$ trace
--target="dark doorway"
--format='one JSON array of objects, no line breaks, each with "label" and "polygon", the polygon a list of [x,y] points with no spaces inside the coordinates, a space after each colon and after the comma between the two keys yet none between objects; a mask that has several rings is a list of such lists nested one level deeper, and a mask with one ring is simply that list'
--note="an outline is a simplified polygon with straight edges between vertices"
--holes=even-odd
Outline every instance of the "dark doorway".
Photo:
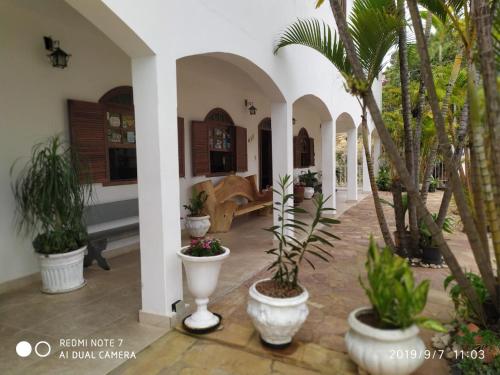
[{"label": "dark doorway", "polygon": [[259,136],[259,174],[260,188],[261,190],[273,185],[272,160],[272,143],[271,120],[270,118],[264,118],[260,123],[258,128]]}]

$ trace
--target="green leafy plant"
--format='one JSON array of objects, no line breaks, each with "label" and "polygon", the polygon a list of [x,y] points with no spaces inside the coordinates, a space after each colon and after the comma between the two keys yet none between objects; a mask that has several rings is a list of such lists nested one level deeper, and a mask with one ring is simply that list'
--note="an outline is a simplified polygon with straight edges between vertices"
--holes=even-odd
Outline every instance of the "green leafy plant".
[{"label": "green leafy plant", "polygon": [[13,180],[12,188],[17,205],[16,216],[18,230],[34,236],[33,244],[35,251],[46,254],[67,252],[78,249],[87,243],[87,231],[82,221],[84,206],[92,201],[92,186],[88,177],[69,145],[56,136],[43,143],[35,145],[32,149],[30,159],[14,179],[15,162],[11,168],[10,173]]},{"label": "green leafy plant", "polygon": [[377,176],[376,181],[377,186],[380,191],[390,191],[392,182],[390,174],[389,169],[388,167],[383,166],[379,168],[379,171]]},{"label": "green leafy plant", "polygon": [[462,374],[467,375],[498,375],[500,372],[500,356],[496,356],[491,363],[487,363],[483,360],[479,358],[466,357],[456,366],[461,370]]},{"label": "green leafy plant", "polygon": [[[461,321],[472,321],[478,323],[482,323],[481,317],[465,295],[462,288],[456,281],[454,275],[450,275],[444,279],[444,289],[447,291],[453,302],[457,316]],[[490,297],[482,279],[479,275],[472,272],[467,272],[465,275],[475,290],[481,304],[484,304]]]},{"label": "green leafy plant", "polygon": [[432,192],[436,191],[437,188],[439,184],[439,180],[436,177],[432,176],[430,178],[429,187],[429,191]]},{"label": "green leafy plant", "polygon": [[457,333],[453,338],[454,342],[459,345],[464,354],[462,359],[459,357],[460,361],[457,366],[463,373],[468,375],[485,374],[491,375],[500,373],[500,338],[496,332],[486,329],[478,329],[478,326],[471,325],[477,329],[470,330],[468,325],[462,324]]},{"label": "green leafy plant", "polygon": [[220,240],[216,239],[204,238],[206,239],[195,239],[191,240],[190,246],[184,252],[184,254],[196,257],[203,257],[220,255],[224,253]]},{"label": "green leafy plant", "polygon": [[372,305],[375,314],[382,328],[393,329],[405,329],[415,324],[438,331],[445,332],[447,331],[438,321],[418,316],[425,308],[429,287],[429,280],[425,280],[416,285],[410,266],[406,260],[394,254],[386,247],[380,249],[371,235],[366,264],[368,285],[364,283],[360,277],[360,282]]},{"label": "green leafy plant", "polygon": [[272,278],[282,289],[296,289],[299,284],[299,272],[304,260],[315,270],[315,266],[309,257],[315,257],[327,262],[334,257],[324,247],[333,247],[332,240],[340,240],[337,236],[325,229],[341,222],[323,215],[333,210],[324,206],[331,197],[325,198],[319,193],[313,200],[315,210],[312,216],[312,223],[308,224],[292,215],[308,213],[304,209],[293,206],[293,195],[287,192],[291,190],[292,180],[288,174],[280,178],[277,189],[273,189],[281,199],[275,203],[273,209],[278,212],[279,225],[275,225],[265,230],[272,233],[278,242],[278,246],[265,252],[276,257],[267,270],[276,270]]},{"label": "green leafy plant", "polygon": [[[434,242],[430,231],[427,225],[422,221],[421,221],[419,225],[420,239],[420,243],[422,247],[435,247],[437,246]],[[454,220],[450,217],[445,217],[442,228],[443,232],[449,233],[453,233],[454,227]],[[432,216],[435,222],[437,220],[438,214],[434,213],[433,212]]]},{"label": "green leafy plant", "polygon": [[201,191],[197,193],[194,190],[192,196],[188,205],[183,205],[183,207],[191,213],[187,216],[194,217],[204,216],[202,212],[206,201],[208,197],[207,193],[205,191]]},{"label": "green leafy plant", "polygon": [[306,187],[312,187],[314,188],[318,183],[317,172],[313,172],[309,170],[307,172],[300,175],[299,177],[299,181],[303,183]]}]

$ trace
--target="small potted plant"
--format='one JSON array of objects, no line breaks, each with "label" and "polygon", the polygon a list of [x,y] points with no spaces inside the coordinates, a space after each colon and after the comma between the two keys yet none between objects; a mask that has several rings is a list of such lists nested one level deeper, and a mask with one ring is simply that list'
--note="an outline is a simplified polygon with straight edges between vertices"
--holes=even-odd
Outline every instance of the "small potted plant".
[{"label": "small potted plant", "polygon": [[[307,212],[301,208],[295,207],[291,204],[292,195],[287,193],[291,187],[291,177],[287,175],[279,180],[277,193],[281,196],[280,201],[275,203],[274,209],[278,211],[280,225],[273,226],[265,230],[272,233],[278,242],[277,246],[265,252],[276,257],[268,269],[274,271],[272,278],[257,281],[250,287],[247,311],[260,335],[264,344],[274,347],[285,347],[291,343],[294,335],[300,328],[308,316],[308,310],[307,303],[309,296],[307,289],[300,283],[299,272],[304,261],[314,267],[310,258],[315,257],[325,261],[332,257],[325,247],[333,246],[330,240],[339,238],[325,229],[340,221],[322,215],[330,210],[324,206],[329,198],[324,199],[321,193],[317,195],[314,202],[316,208],[311,226],[290,215]],[[296,235],[292,236],[292,230]]]},{"label": "small potted plant", "polygon": [[[443,259],[438,247],[435,243],[433,239],[432,235],[426,224],[422,220],[419,225],[420,239],[420,246],[422,249],[422,262],[426,264],[434,264],[439,265],[443,263]],[[452,233],[454,224],[453,219],[449,217],[446,217],[443,223],[442,230],[447,233]],[[435,222],[437,219],[437,214],[433,212],[432,216]]]},{"label": "small potted plant", "polygon": [[295,180],[293,188],[294,198],[294,202],[296,205],[302,203],[304,199],[304,195],[305,185],[299,180],[298,176]]},{"label": "small potted plant", "polygon": [[184,325],[189,329],[200,333],[212,330],[219,326],[221,318],[207,309],[209,298],[215,290],[217,285],[219,275],[222,264],[229,255],[231,251],[226,247],[222,246],[218,239],[195,239],[191,240],[191,244],[182,248],[177,254],[181,259],[186,272],[188,288],[192,295],[194,296],[197,307],[196,311],[184,320]]},{"label": "small potted plant", "polygon": [[418,335],[419,331],[417,325],[442,332],[446,332],[445,328],[437,321],[418,316],[425,308],[429,286],[429,281],[425,280],[416,286],[413,274],[407,260],[392,253],[387,247],[380,250],[371,236],[366,265],[368,284],[359,279],[373,307],[356,308],[349,316],[348,321],[350,328],[345,337],[346,346],[351,359],[370,374],[410,374],[420,367],[424,360],[425,345]]},{"label": "small potted plant", "polygon": [[185,225],[188,230],[189,234],[193,238],[201,238],[205,236],[208,231],[210,227],[210,216],[203,214],[204,205],[207,200],[208,196],[206,192],[204,191],[197,192],[193,191],[192,197],[188,205],[183,206],[189,213],[186,218],[186,223]]},{"label": "small potted plant", "polygon": [[380,166],[378,174],[376,180],[376,184],[379,191],[390,191],[391,189],[391,185],[392,183],[389,168],[386,166]]},{"label": "small potted plant", "polygon": [[304,194],[304,198],[307,199],[311,199],[313,196],[315,192],[315,187],[318,183],[317,174],[317,172],[312,172],[309,170],[305,173],[304,173],[299,176],[299,180],[305,185]]},{"label": "small potted plant", "polygon": [[433,176],[431,174],[429,185],[428,191],[431,192],[435,192],[439,184],[439,180]]},{"label": "small potted plant", "polygon": [[[27,235],[34,236],[33,245],[34,249],[39,255],[42,283],[42,291],[46,293],[62,293],[78,289],[86,285],[83,276],[83,262],[88,238],[86,228],[83,222],[83,214],[84,206],[90,202],[92,197],[92,186],[89,181],[83,182],[80,177],[84,175],[71,148],[56,135],[44,143],[37,144],[33,147],[30,160],[16,177],[12,187],[17,206],[17,220],[19,232],[24,230]],[[15,168],[15,163],[11,168],[11,178]]]}]

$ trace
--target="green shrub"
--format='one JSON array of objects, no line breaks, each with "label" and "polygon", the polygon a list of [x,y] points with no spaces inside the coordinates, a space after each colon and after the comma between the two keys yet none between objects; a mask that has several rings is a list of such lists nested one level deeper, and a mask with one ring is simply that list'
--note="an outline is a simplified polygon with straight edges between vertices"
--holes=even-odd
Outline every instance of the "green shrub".
[{"label": "green shrub", "polygon": [[366,265],[368,286],[360,278],[360,282],[366,293],[372,305],[374,313],[384,328],[392,328],[403,329],[416,324],[433,330],[447,332],[439,322],[423,317],[418,317],[425,307],[429,288],[429,280],[425,280],[416,286],[412,271],[407,261],[391,252],[389,248],[380,249],[371,236]]},{"label": "green shrub", "polygon": [[376,180],[376,184],[379,191],[390,191],[391,187],[391,179],[389,169],[388,167],[380,167],[379,170]]},{"label": "green shrub", "polygon": [[[472,321],[477,323],[481,323],[481,316],[474,310],[473,306],[465,295],[461,287],[456,281],[454,276],[450,274],[444,281],[444,289],[447,290],[454,304],[456,314],[459,319],[463,321]],[[473,272],[467,272],[465,275],[475,290],[481,304],[482,305],[490,298],[487,290],[481,277]]]},{"label": "green shrub", "polygon": [[[420,242],[421,247],[437,247],[433,240],[431,233],[429,229],[422,219],[419,224]],[[443,223],[442,230],[447,233],[453,233],[454,227],[454,220],[450,217],[446,217]],[[438,214],[434,213],[432,215],[434,221],[437,221]]]},{"label": "green shrub", "polygon": [[187,216],[196,217],[202,216],[202,212],[204,207],[204,205],[208,197],[207,193],[205,191],[201,191],[197,193],[193,190],[192,197],[188,205],[183,205],[183,207],[191,213]]}]

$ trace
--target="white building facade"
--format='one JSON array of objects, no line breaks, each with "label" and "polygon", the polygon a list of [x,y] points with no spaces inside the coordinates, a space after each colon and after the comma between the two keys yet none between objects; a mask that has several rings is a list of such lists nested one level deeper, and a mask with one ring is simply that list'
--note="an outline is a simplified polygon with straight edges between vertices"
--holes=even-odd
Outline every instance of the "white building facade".
[{"label": "white building facade", "polygon": [[[172,304],[183,298],[181,264],[175,255],[181,244],[181,218],[186,215],[182,207],[190,195],[192,185],[208,177],[192,175],[190,123],[200,121],[214,108],[223,108],[247,133],[247,171],[238,174],[259,176],[258,128],[263,119],[270,118],[272,126],[272,171],[274,180],[281,175],[299,173],[293,163],[293,138],[303,127],[315,141],[315,162],[311,169],[321,171],[323,194],[336,196],[336,137],[338,133],[348,133],[348,200],[357,200],[358,132],[361,111],[357,100],[345,92],[341,76],[327,60],[312,50],[302,47],[287,47],[274,56],[273,47],[280,33],[298,18],[316,17],[334,26],[330,8],[326,4],[317,10],[312,0],[258,0],[250,2],[222,0],[146,0],[139,2],[132,0],[4,0],[0,5],[0,23],[4,40],[0,52],[4,66],[0,74],[2,98],[0,102],[0,203],[0,286],[37,273],[38,265],[29,240],[15,233],[12,221],[16,207],[10,187],[9,169],[13,162],[28,155],[32,145],[58,133],[69,135],[66,100],[73,99],[95,102],[105,93],[116,86],[133,86],[135,112],[138,183],[109,186],[96,184],[96,202],[100,203],[139,198],[142,295],[141,320],[155,324],[169,324],[174,315]],[[72,56],[65,70],[54,69],[47,61],[42,44],[44,35],[53,35]],[[177,117],[184,118],[185,176],[179,177],[177,132]],[[256,115],[251,115],[244,103],[247,99],[258,109]],[[370,190],[364,165],[362,190]],[[376,155],[381,153],[377,137],[372,137]],[[382,87],[377,83],[374,89],[380,101]],[[216,182],[220,177],[210,177]],[[330,204],[335,208],[335,198]]]}]

